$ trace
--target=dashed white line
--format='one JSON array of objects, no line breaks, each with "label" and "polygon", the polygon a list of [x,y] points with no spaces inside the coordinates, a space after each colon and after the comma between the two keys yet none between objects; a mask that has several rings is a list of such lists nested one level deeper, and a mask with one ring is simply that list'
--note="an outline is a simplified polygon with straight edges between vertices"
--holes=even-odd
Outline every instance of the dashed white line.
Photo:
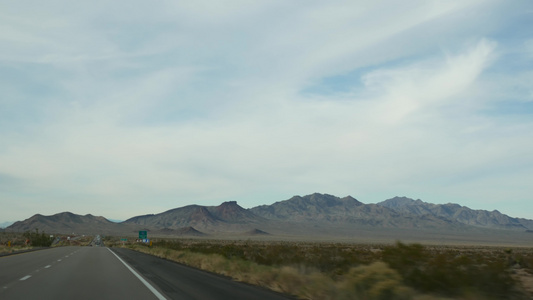
[{"label": "dashed white line", "polygon": [[48,265],[44,267],[46,269],[51,267],[51,265]]},{"label": "dashed white line", "polygon": [[62,260],[60,259],[56,260],[59,262]]},{"label": "dashed white line", "polygon": [[18,280],[22,281],[26,280],[31,277],[31,275],[27,275],[23,277]]}]

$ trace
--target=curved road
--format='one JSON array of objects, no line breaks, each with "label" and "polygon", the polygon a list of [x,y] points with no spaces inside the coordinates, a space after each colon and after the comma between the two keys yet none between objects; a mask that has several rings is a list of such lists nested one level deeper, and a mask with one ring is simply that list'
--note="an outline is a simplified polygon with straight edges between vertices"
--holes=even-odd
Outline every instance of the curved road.
[{"label": "curved road", "polygon": [[60,247],[15,255],[0,257],[0,299],[211,299],[215,300],[232,299],[289,299],[282,295],[263,289],[229,280],[220,276],[126,249],[98,247]]}]

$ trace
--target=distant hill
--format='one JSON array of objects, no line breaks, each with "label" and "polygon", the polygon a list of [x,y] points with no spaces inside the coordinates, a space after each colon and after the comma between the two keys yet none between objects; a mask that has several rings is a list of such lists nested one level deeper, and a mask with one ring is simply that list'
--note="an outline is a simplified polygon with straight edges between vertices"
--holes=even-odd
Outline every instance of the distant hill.
[{"label": "distant hill", "polygon": [[269,222],[267,220],[254,214],[254,213],[239,206],[236,201],[225,202],[218,206],[206,206],[192,205],[174,209],[158,214],[145,215],[131,218],[123,222],[123,224],[134,225],[140,225],[156,229],[168,228],[171,229],[176,229],[184,227],[193,227],[208,232],[231,231],[235,231],[243,229],[251,229],[252,225]]},{"label": "distant hill", "polygon": [[151,233],[154,234],[167,235],[178,236],[205,236],[206,234],[195,229],[196,228],[190,227],[185,227],[183,228],[174,229],[168,228],[164,228]]},{"label": "distant hill", "polygon": [[267,232],[263,231],[259,229],[254,229],[250,230],[244,233],[246,235],[271,235]]},{"label": "distant hill", "polygon": [[434,216],[444,218],[464,224],[478,227],[496,229],[501,229],[524,230],[533,229],[533,221],[529,220],[510,217],[496,210],[492,211],[480,210],[473,210],[467,207],[452,203],[444,204],[433,204],[405,197],[395,197],[378,203],[378,205],[392,209],[403,214],[412,214],[418,216]]},{"label": "distant hill", "polygon": [[206,207],[197,205],[192,205],[174,209],[158,214],[152,214],[133,217],[123,222],[125,224],[132,224],[161,229],[164,228],[176,229],[185,227],[206,228],[213,226],[217,226],[220,221],[216,217],[212,215]]},{"label": "distant hill", "polygon": [[95,216],[88,214],[84,216],[75,214],[68,212],[64,212],[49,216],[44,216],[40,214],[35,215],[26,220],[13,223],[8,229],[21,232],[37,229],[50,233],[60,233],[89,234],[95,231],[103,233],[113,232],[117,224],[112,222],[101,216]]}]

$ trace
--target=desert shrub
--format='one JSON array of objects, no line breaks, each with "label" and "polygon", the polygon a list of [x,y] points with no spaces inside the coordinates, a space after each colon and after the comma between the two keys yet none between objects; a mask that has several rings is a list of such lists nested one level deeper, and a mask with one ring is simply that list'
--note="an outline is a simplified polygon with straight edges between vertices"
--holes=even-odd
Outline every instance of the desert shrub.
[{"label": "desert shrub", "polygon": [[428,257],[426,250],[422,245],[418,244],[407,245],[400,242],[397,242],[395,246],[390,246],[385,248],[382,253],[382,259],[392,268],[399,272],[399,273],[404,279],[407,284],[411,286],[419,286],[425,279],[422,271]]},{"label": "desert shrub", "polygon": [[282,242],[264,243],[216,241],[192,241],[188,243],[167,241],[162,241],[154,242],[154,247],[162,247],[175,250],[188,250],[192,252],[207,254],[219,254],[229,259],[238,258],[254,262],[262,265],[275,266],[298,266],[305,265],[326,273],[335,274],[341,274],[347,272],[351,266],[358,265],[362,263],[369,263],[375,260],[375,256],[367,249],[356,249],[350,245],[334,244],[320,244],[308,245],[296,243],[286,243]]},{"label": "desert shrub", "polygon": [[11,242],[11,246],[25,246],[25,242],[26,238],[23,237],[21,233],[5,232],[0,232],[0,245],[8,246],[8,242]]},{"label": "desert shrub", "polygon": [[514,267],[516,264],[520,267],[525,268],[531,270],[533,270],[533,252],[529,251],[518,253],[514,253],[510,251],[506,251],[506,255],[508,263],[508,265]]},{"label": "desert shrub", "polygon": [[502,299],[511,298],[514,281],[507,270],[507,260],[503,256],[474,253],[466,255],[448,251],[431,252],[426,248],[418,244],[407,245],[399,242],[383,250],[382,259],[386,262],[401,275],[406,284],[423,292],[435,293],[455,297],[465,294],[474,294],[487,299],[493,298]]},{"label": "desert shrub", "polygon": [[327,275],[323,273],[318,272],[314,272],[306,276],[306,284],[299,290],[301,298],[308,299],[321,299],[325,300],[338,298],[339,290],[334,279]]},{"label": "desert shrub", "polygon": [[53,241],[53,238],[52,238],[44,232],[40,233],[38,229],[35,229],[35,232],[27,231],[22,235],[29,240],[31,245],[37,247],[50,247]]},{"label": "desert shrub", "polygon": [[167,249],[178,250],[184,249],[183,248],[183,243],[178,240],[171,240],[161,239],[153,243],[153,245],[159,247]]},{"label": "desert shrub", "polygon": [[351,268],[349,272],[344,276],[344,280],[339,283],[340,287],[339,295],[339,299],[384,299],[411,299],[414,294],[413,290],[405,286],[400,275],[397,271],[390,268],[386,263],[380,262],[376,262],[369,265]]}]

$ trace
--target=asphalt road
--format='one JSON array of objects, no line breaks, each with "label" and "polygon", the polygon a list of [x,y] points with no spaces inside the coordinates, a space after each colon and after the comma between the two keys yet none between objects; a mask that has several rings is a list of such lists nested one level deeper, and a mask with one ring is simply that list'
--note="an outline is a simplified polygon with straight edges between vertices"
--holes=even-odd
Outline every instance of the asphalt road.
[{"label": "asphalt road", "polygon": [[288,299],[281,295],[256,287],[232,281],[226,278],[127,249],[98,247],[60,247],[15,255],[0,257],[0,299],[208,299],[212,300],[237,299]]},{"label": "asphalt road", "polygon": [[161,289],[164,295],[171,299],[179,299],[190,300],[194,299],[219,300],[253,300],[251,299],[271,300],[292,299],[265,289],[233,281],[224,277],[186,266],[155,257],[127,249],[119,248],[113,250],[123,258],[126,262],[137,270],[151,282],[156,286]]},{"label": "asphalt road", "polygon": [[158,299],[118,258],[105,247],[61,247],[4,257],[0,257],[0,299]]}]

